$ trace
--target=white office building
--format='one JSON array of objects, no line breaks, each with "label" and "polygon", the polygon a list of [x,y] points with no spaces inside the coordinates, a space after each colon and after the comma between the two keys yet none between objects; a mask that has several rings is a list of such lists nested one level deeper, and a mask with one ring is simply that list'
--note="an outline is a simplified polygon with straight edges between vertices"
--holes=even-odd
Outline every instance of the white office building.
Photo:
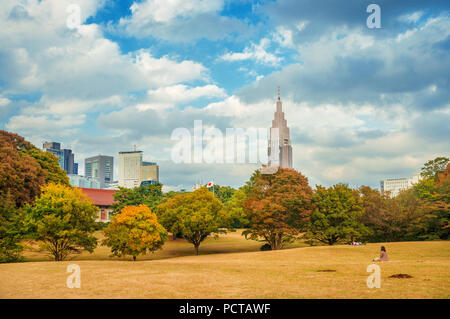
[{"label": "white office building", "polygon": [[118,186],[128,188],[140,187],[140,175],[142,160],[142,151],[130,151],[128,152],[119,152],[118,169],[119,173],[119,177]]},{"label": "white office building", "polygon": [[407,178],[389,179],[381,181],[380,184],[381,191],[382,193],[386,192],[390,192],[391,197],[394,197],[398,195],[401,190],[407,189],[411,187],[420,180],[420,173],[415,173],[413,177],[411,178]]}]

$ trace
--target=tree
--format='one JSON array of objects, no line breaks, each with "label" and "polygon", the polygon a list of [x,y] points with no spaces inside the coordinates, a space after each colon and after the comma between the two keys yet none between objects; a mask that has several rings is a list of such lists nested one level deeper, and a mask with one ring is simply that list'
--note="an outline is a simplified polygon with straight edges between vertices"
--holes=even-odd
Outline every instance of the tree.
[{"label": "tree", "polygon": [[338,184],[328,188],[318,185],[313,197],[313,202],[315,206],[314,211],[310,217],[310,228],[308,236],[321,242],[331,245],[339,241],[350,240],[364,236],[367,232],[367,228],[358,220],[364,213],[362,201],[357,194],[350,188],[343,184]]},{"label": "tree", "polygon": [[0,130],[0,196],[4,196],[9,192],[16,207],[23,207],[27,202],[31,204],[40,193],[41,186],[47,183],[61,183],[65,185],[70,186],[68,178],[64,170],[59,167],[58,160],[56,156],[48,152],[41,151],[23,138],[16,134]]},{"label": "tree", "polygon": [[450,231],[450,227],[449,223],[450,217],[450,164],[447,164],[447,169],[437,175],[436,181],[433,179],[425,179],[414,185],[414,193],[420,200],[424,201],[425,209],[428,213],[427,217],[426,234],[422,236],[426,239],[448,239]]},{"label": "tree", "polygon": [[225,233],[226,229],[220,227],[226,223],[225,220],[226,218],[223,204],[209,191],[204,187],[191,192],[178,194],[160,205],[158,209],[161,215],[161,220],[165,220],[173,218],[173,222],[180,231],[185,239],[194,245],[196,256],[199,252],[199,246],[206,238],[212,234],[216,236],[220,233]]},{"label": "tree", "polygon": [[185,200],[185,193],[173,193],[163,201],[157,208],[157,215],[159,220],[166,230],[172,233],[172,239],[176,241],[177,234],[181,233],[181,229],[180,220],[181,222],[180,213],[180,208],[183,204]]},{"label": "tree", "polygon": [[229,186],[226,186],[214,185],[208,189],[214,193],[223,204],[226,204],[231,198],[236,190],[233,188]]},{"label": "tree", "polygon": [[155,210],[156,208],[163,199],[162,184],[158,183],[145,186],[136,187],[131,189],[127,188],[119,187],[119,191],[115,192],[114,197],[115,202],[112,207],[114,213],[119,213],[124,207],[131,206],[147,205],[151,210]]},{"label": "tree", "polygon": [[153,252],[162,247],[167,238],[167,232],[162,225],[158,222],[156,214],[151,212],[148,206],[143,205],[137,206],[129,206],[122,208],[120,213],[114,216],[109,226],[104,229],[105,238],[102,243],[111,248],[112,254],[119,257],[130,254],[135,262],[137,255],[144,255],[148,252]]},{"label": "tree", "polygon": [[250,223],[250,228],[243,232],[246,237],[255,240],[259,240],[268,243],[273,250],[282,248],[283,244],[290,241],[304,229],[309,219],[312,209],[311,201],[312,197],[312,190],[308,184],[308,180],[300,173],[292,169],[284,169],[280,168],[275,174],[262,174],[255,172],[248,183],[245,191],[247,191],[247,197],[243,204],[245,212]]},{"label": "tree", "polygon": [[23,249],[22,245],[20,243],[21,238],[22,240],[20,225],[20,221],[16,212],[16,206],[9,191],[5,197],[0,197],[0,262],[13,262],[21,260],[21,253]]},{"label": "tree", "polygon": [[247,217],[245,213],[243,205],[247,197],[245,193],[242,189],[237,189],[233,194],[231,198],[227,201],[225,205],[227,209],[228,215],[227,221],[228,219],[232,228],[239,228],[248,227],[250,222]]},{"label": "tree", "polygon": [[445,171],[446,167],[450,160],[449,158],[443,157],[436,157],[436,158],[425,163],[421,170],[421,174],[422,178],[427,179],[433,178],[435,181],[437,178],[439,173],[441,173]]},{"label": "tree", "polygon": [[36,200],[33,206],[28,205],[24,208],[27,214],[25,224],[31,237],[39,241],[42,248],[48,251],[50,255],[54,257],[55,261],[60,261],[65,260],[70,254],[77,254],[84,250],[92,252],[97,245],[97,241],[93,234],[96,228],[95,220],[97,215],[98,208],[78,189],[59,184],[50,183],[42,188],[41,196]]}]

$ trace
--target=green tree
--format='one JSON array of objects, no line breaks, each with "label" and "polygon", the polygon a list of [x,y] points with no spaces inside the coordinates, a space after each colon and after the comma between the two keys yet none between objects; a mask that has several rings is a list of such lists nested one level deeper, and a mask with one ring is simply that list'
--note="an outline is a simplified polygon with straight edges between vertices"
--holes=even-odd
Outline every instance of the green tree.
[{"label": "green tree", "polygon": [[229,186],[226,186],[214,185],[208,189],[214,193],[223,204],[226,204],[231,198],[236,190],[233,188]]},{"label": "green tree", "polygon": [[292,169],[284,169],[280,168],[275,174],[260,174],[260,172],[254,172],[244,191],[248,193],[243,205],[245,213],[250,223],[250,227],[242,233],[249,239],[261,241],[268,243],[272,249],[281,249],[284,243],[291,241],[305,228],[312,210],[311,200],[312,196],[312,190],[308,184],[308,180],[300,173]]},{"label": "green tree", "polygon": [[129,206],[122,208],[121,212],[113,217],[109,226],[104,229],[105,238],[102,243],[111,248],[113,255],[119,257],[127,255],[132,255],[134,262],[137,256],[144,255],[148,252],[153,252],[162,247],[167,238],[167,232],[162,225],[158,222],[156,214],[151,212],[147,205],[140,205],[138,206]]},{"label": "green tree", "polygon": [[245,213],[243,205],[247,197],[245,193],[242,189],[237,189],[233,194],[231,198],[227,201],[225,205],[228,213],[228,218],[226,219],[230,222],[230,226],[233,228],[239,228],[248,227],[250,223],[246,214]]},{"label": "green tree", "polygon": [[144,205],[148,206],[153,212],[159,204],[164,198],[162,191],[162,184],[158,183],[152,185],[136,187],[131,189],[120,187],[118,191],[113,195],[115,202],[113,205],[113,213],[119,213],[124,207],[131,206],[135,206]]},{"label": "green tree", "polygon": [[171,232],[173,240],[176,240],[177,234],[181,233],[181,229],[180,222],[181,221],[180,214],[181,211],[180,208],[183,204],[186,196],[185,193],[173,193],[166,197],[163,201],[157,208],[158,219],[167,231]]},{"label": "green tree", "polygon": [[177,229],[179,229],[185,239],[193,245],[198,256],[200,244],[210,235],[218,236],[218,234],[227,232],[225,228],[220,227],[226,223],[224,220],[226,216],[223,204],[209,191],[204,187],[191,192],[185,193],[181,193],[161,204],[158,209],[160,211],[161,221],[175,217],[175,222]]},{"label": "green tree", "polygon": [[27,227],[29,235],[34,239],[38,240],[42,248],[48,251],[50,255],[54,257],[55,261],[65,260],[69,255],[80,253],[84,250],[92,252],[97,245],[97,241],[93,234],[96,228],[95,220],[97,215],[98,209],[79,189],[70,187],[63,185],[50,183],[42,188],[41,196],[35,200],[33,207],[28,205],[25,209],[27,215],[25,225]]},{"label": "green tree", "polygon": [[338,184],[328,188],[318,186],[313,196],[313,202],[315,206],[314,212],[310,215],[310,228],[308,236],[321,242],[331,245],[339,241],[352,240],[362,237],[369,231],[359,220],[364,211],[362,201],[356,193],[350,188],[343,184]]},{"label": "green tree", "polygon": [[21,253],[23,249],[22,245],[20,243],[22,236],[21,232],[19,214],[15,213],[17,209],[10,193],[8,192],[5,197],[0,197],[0,262],[13,262],[21,260]]},{"label": "green tree", "polygon": [[421,170],[421,174],[422,178],[427,179],[431,179],[432,177],[435,181],[436,180],[438,176],[438,174],[444,172],[448,163],[449,163],[450,159],[446,157],[436,157],[436,158],[425,163]]}]

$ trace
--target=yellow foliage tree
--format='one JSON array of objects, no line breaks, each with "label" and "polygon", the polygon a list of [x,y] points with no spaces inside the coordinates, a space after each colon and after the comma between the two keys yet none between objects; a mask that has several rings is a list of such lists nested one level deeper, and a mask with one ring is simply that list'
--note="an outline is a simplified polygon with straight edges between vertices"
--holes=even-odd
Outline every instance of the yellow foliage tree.
[{"label": "yellow foliage tree", "polygon": [[97,240],[93,234],[96,226],[95,219],[97,215],[98,208],[78,189],[64,185],[51,183],[41,189],[41,194],[35,201],[34,206],[25,206],[26,216],[24,224],[30,237],[39,241],[41,246],[46,250],[54,257],[55,261],[60,261],[66,259],[69,255],[81,253],[84,249],[92,253],[97,244]]},{"label": "yellow foliage tree", "polygon": [[131,255],[135,261],[138,255],[144,255],[148,252],[153,252],[162,247],[167,238],[167,232],[163,226],[158,222],[156,214],[151,212],[147,205],[140,205],[138,206],[127,206],[122,209],[119,214],[115,215],[108,227],[104,229],[105,238],[102,243],[111,248],[112,254],[119,257],[127,255]]}]

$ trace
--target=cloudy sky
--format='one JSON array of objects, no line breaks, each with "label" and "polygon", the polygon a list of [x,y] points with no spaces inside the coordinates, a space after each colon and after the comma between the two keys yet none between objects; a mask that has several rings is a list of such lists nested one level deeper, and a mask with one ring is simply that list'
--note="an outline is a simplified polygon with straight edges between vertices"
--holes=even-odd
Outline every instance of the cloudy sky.
[{"label": "cloudy sky", "polygon": [[[198,181],[207,182],[213,178],[220,185],[241,186],[259,165],[255,164],[173,164],[170,155],[174,142],[170,137],[175,127],[193,128],[194,120],[202,120],[205,127],[228,128],[269,127],[275,110],[277,86],[281,86],[281,96],[293,143],[294,167],[308,177],[311,185],[320,184],[328,186],[342,181],[356,187],[363,184],[378,187],[380,179],[413,176],[429,158],[450,155],[450,7],[447,1],[280,0],[276,1],[224,0],[143,0],[139,1],[109,0],[3,0],[0,9],[0,128],[22,135],[41,148],[43,141],[60,141],[65,148],[72,148],[83,175],[85,157],[101,154],[117,156],[119,151],[133,150],[133,145],[144,152],[144,159],[160,163],[160,180],[170,189],[189,188]],[[366,8],[372,2],[381,7],[381,28],[368,29]],[[67,22],[73,12],[68,6],[74,3],[80,6],[81,26],[69,29]]]}]

